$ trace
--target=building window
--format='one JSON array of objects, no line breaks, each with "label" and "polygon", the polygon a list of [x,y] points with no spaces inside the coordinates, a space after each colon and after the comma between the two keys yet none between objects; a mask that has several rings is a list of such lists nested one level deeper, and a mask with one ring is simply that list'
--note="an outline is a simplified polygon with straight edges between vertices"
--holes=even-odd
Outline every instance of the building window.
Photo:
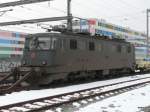
[{"label": "building window", "polygon": [[12,37],[16,37],[16,33],[12,33]]},{"label": "building window", "polygon": [[71,41],[70,39],[70,49],[77,49],[77,40],[72,39]]},{"label": "building window", "polygon": [[90,51],[94,51],[95,50],[95,46],[94,42],[89,42],[89,49]]}]

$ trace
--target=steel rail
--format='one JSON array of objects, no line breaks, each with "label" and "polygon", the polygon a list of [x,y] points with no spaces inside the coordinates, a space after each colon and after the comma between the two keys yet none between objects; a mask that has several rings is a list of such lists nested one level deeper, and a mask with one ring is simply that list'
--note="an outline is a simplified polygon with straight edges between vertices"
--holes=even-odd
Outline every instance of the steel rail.
[{"label": "steel rail", "polygon": [[145,82],[137,84],[124,87],[111,90],[99,93],[94,94],[92,95],[81,97],[74,99],[70,99],[72,100],[62,102],[47,106],[48,105],[38,108],[36,108],[25,112],[35,112],[45,110],[47,110],[51,108],[58,107],[62,105],[71,103],[83,100],[91,98],[98,96],[105,95],[109,93],[115,93],[116,95],[121,93],[126,92],[125,89],[128,89],[128,91],[131,90],[136,89],[136,87],[143,85],[146,83],[150,83],[150,81],[146,81],[148,82]]},{"label": "steel rail", "polygon": [[[34,112],[42,110],[46,110],[53,107],[57,107],[61,105],[70,103],[81,100],[97,96],[106,94],[107,93],[113,92],[125,89],[130,90],[128,89],[133,89],[133,87],[141,86],[142,85],[146,83],[150,83],[150,81],[145,81],[145,82],[133,84],[131,85],[118,88],[106,91],[103,91],[102,93],[101,89],[105,87],[115,85],[113,84],[102,86],[97,87],[93,88],[86,89],[72,92],[68,93],[66,93],[58,95],[42,98],[37,99],[23,102],[18,103],[14,104],[6,105],[7,106],[2,106],[0,107],[0,111],[5,110],[5,109],[8,110],[14,107],[23,107],[29,109],[29,110],[25,112]],[[99,92],[95,92],[94,94],[94,92],[88,95],[84,95],[86,96],[78,95],[81,97],[73,97],[70,99],[65,101],[63,98],[64,97],[70,95],[80,94],[84,92],[90,92],[94,90],[96,90],[99,89]],[[27,104],[36,105],[38,104],[33,104],[37,102],[38,102],[49,104],[48,105],[42,106],[38,108],[32,108],[25,106]],[[56,99],[62,99],[62,101],[57,102],[57,100],[55,102],[55,98]],[[44,102],[47,100],[54,102],[52,103]],[[116,85],[119,84],[123,84],[123,82],[119,82],[121,83],[116,83]],[[125,81],[124,83],[128,82],[132,82],[133,80],[131,81]]]}]

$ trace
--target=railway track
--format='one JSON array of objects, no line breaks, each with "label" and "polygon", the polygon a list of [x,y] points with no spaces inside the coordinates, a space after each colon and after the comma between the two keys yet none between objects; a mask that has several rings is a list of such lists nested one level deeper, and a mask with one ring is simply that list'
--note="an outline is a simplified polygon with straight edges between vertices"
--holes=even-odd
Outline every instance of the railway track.
[{"label": "railway track", "polygon": [[[21,87],[21,85],[20,84],[30,76],[30,72],[26,73],[22,75],[21,74],[21,78],[19,77],[15,82],[14,80],[14,76],[13,78],[14,74],[12,74],[9,72],[4,72],[4,74],[2,73],[0,73],[0,95],[4,95],[5,94],[14,92],[24,90],[28,90],[34,88],[32,87]],[[140,72],[138,73],[134,73],[134,75],[139,75],[144,73],[145,74],[150,72],[141,72],[143,73]],[[15,71],[14,73],[16,73]]]},{"label": "railway track", "polygon": [[121,82],[113,84],[91,88],[83,90],[71,92],[53,96],[41,98],[39,99],[32,100],[9,105],[3,106],[0,107],[0,112],[35,112],[40,111],[57,108],[58,107],[69,104],[74,104],[72,103],[84,100],[87,100],[92,98],[96,100],[102,99],[116,95],[129,91],[135,89],[142,87],[148,84],[150,84],[150,78],[146,78],[148,79],[140,79],[136,80]]}]

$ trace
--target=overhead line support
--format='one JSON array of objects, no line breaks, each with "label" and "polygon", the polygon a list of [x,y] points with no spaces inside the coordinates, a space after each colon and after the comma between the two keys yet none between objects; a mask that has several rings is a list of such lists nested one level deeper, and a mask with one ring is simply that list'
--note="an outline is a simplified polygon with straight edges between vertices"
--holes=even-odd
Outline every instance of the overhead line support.
[{"label": "overhead line support", "polygon": [[68,15],[67,24],[67,29],[68,31],[72,31],[72,20],[71,7],[71,0],[67,0],[67,17]]}]

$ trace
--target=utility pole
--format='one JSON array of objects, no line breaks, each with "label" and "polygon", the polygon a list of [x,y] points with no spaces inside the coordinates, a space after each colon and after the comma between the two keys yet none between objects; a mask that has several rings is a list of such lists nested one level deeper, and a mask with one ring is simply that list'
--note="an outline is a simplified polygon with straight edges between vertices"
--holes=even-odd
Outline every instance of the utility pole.
[{"label": "utility pole", "polygon": [[71,7],[71,0],[67,0],[67,17],[68,15],[67,24],[67,29],[68,31],[72,31],[72,20]]},{"label": "utility pole", "polygon": [[146,24],[147,36],[147,59],[149,56],[149,15],[150,9],[147,9],[146,16],[148,17],[146,18],[147,24],[146,22],[147,26]]}]

